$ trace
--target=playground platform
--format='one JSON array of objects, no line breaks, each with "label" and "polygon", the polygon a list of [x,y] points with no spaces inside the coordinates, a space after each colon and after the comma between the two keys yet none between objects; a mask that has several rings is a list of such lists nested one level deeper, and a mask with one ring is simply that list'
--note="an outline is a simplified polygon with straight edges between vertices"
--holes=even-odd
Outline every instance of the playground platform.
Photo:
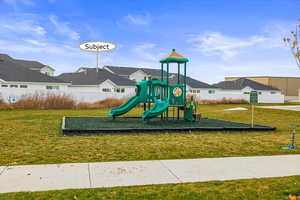
[{"label": "playground platform", "polygon": [[118,134],[125,133],[143,133],[147,132],[151,133],[158,132],[166,133],[185,132],[217,131],[273,131],[277,129],[274,127],[260,125],[256,125],[253,127],[249,124],[228,121],[216,119],[208,118],[202,118],[194,122],[190,122],[182,120],[175,120],[172,118],[162,120],[159,118],[155,118],[151,119],[148,123],[144,123],[143,119],[135,117],[122,117],[114,119],[107,117],[63,117],[62,124],[62,133],[66,135],[79,134],[103,134],[107,133],[111,134],[118,133]]}]

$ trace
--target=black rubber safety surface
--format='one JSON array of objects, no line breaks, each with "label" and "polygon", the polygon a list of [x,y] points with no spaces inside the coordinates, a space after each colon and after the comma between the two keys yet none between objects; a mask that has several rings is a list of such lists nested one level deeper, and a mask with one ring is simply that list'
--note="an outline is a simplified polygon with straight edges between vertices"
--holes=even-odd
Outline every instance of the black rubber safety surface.
[{"label": "black rubber safety surface", "polygon": [[147,124],[140,118],[125,118],[125,117],[113,119],[108,117],[64,117],[62,123],[62,134],[80,134],[97,133],[101,134],[106,133],[133,133],[156,132],[166,132],[170,133],[172,132],[193,131],[197,132],[206,131],[273,131],[277,128],[266,126],[260,125],[256,125],[253,127],[249,124],[228,121],[216,119],[206,118],[202,118],[194,122],[189,122],[182,120],[175,120],[171,118],[162,120],[159,118],[155,118],[151,119]]}]

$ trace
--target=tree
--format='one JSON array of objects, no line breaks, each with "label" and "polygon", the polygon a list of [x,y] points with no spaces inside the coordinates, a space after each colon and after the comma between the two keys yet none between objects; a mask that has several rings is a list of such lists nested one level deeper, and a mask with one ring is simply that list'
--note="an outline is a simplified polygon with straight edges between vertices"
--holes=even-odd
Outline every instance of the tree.
[{"label": "tree", "polygon": [[[295,30],[291,31],[289,37],[284,37],[283,40],[289,47],[291,50],[292,54],[296,61],[297,66],[300,70],[300,33],[299,28],[300,30],[300,24],[297,24]],[[300,19],[297,20],[300,22]]]}]

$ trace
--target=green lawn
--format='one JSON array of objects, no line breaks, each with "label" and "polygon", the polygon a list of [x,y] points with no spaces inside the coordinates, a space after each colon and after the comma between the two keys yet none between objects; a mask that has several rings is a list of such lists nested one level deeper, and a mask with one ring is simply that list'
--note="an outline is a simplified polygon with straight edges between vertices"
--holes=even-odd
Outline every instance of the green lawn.
[{"label": "green lawn", "polygon": [[[264,125],[275,126],[279,129],[274,132],[206,132],[196,133],[156,134],[101,135],[65,136],[60,135],[61,120],[63,116],[106,116],[107,110],[104,109],[100,110],[32,110],[0,111],[0,165],[10,165],[75,162],[89,162],[112,161],[164,159],[192,158],[211,157],[238,156],[265,155],[285,154],[289,153],[293,154],[300,153],[300,149],[292,151],[280,150],[277,148],[282,145],[288,145],[290,141],[289,123],[300,123],[299,112],[291,111],[263,109],[256,109],[256,123]],[[209,117],[247,123],[250,121],[250,111],[222,111],[226,108],[240,106],[249,107],[246,105],[203,105],[199,107],[205,117]],[[141,113],[141,111],[133,111],[128,115],[136,115]],[[297,141],[300,145],[300,137],[297,137]]]},{"label": "green lawn", "polygon": [[[32,110],[0,111],[0,165],[11,165],[53,163],[80,162],[119,161],[132,160],[167,159],[190,158],[262,155],[293,154],[299,154],[300,150],[284,151],[277,149],[282,145],[288,145],[290,141],[290,123],[300,123],[299,112],[282,110],[256,109],[256,123],[264,125],[275,126],[279,129],[274,132],[203,132],[199,133],[153,134],[101,135],[66,136],[60,135],[61,120],[63,116],[106,116],[107,110]],[[18,193],[0,194],[0,200],[15,199],[26,200],[57,199],[55,200],[66,199],[74,200],[97,199],[186,199],[190,200],[197,199],[244,199],[262,200],[269,199],[288,199],[289,193],[300,193],[300,175],[291,177],[229,181],[217,182],[176,184],[114,188],[69,190],[26,193]],[[246,123],[250,121],[250,111],[224,111],[225,108],[241,106],[248,107],[247,105],[201,105],[201,111],[205,117],[209,117]],[[132,116],[139,114],[141,110],[136,110],[128,114]],[[296,143],[300,144],[299,136]]]},{"label": "green lawn", "polygon": [[292,177],[259,179],[228,181],[215,181],[203,183],[170,184],[164,185],[141,186],[94,189],[62,190],[64,191],[31,192],[0,194],[0,200],[8,200],[12,199],[21,200],[102,200],[121,199],[119,200],[138,199],[145,200],[149,199],[162,200],[179,200],[183,199],[190,200],[287,200],[289,194],[300,194],[300,176],[296,176]]}]

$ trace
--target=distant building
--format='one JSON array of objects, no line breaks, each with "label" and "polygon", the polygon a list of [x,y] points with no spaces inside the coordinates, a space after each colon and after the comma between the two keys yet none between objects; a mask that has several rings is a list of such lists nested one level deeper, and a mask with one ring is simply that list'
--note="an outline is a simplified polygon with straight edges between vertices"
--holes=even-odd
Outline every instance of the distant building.
[{"label": "distant building", "polygon": [[249,101],[250,97],[250,92],[253,91],[257,91],[258,93],[258,103],[284,103],[284,96],[280,90],[276,88],[268,86],[252,80],[244,78],[240,78],[235,80],[229,81],[223,81],[213,85],[221,90],[220,91],[219,97],[230,99],[244,99],[248,101]]},{"label": "distant building", "polygon": [[49,66],[48,66],[36,61],[30,61],[26,60],[14,59],[9,56],[6,54],[0,54],[0,59],[4,60],[17,64],[18,66],[22,66],[30,70],[37,71],[41,73],[45,74],[49,76],[53,76],[55,71],[56,70]]},{"label": "distant building", "polygon": [[[109,66],[104,66],[103,70],[104,69],[110,72],[129,79],[137,82],[149,77],[160,79],[161,77],[161,70],[159,69],[143,68],[131,67]],[[212,100],[214,99],[218,92],[218,88],[187,76],[186,78],[187,88],[187,94],[190,94],[194,96],[199,99]],[[173,84],[176,84],[177,78],[177,74],[175,73],[170,73],[169,81]],[[182,75],[179,82],[183,83],[183,76]]]},{"label": "distant building", "polygon": [[264,76],[252,76],[248,77],[225,77],[225,81],[229,81],[236,80],[240,78],[246,78],[263,84],[269,86],[276,88],[280,90],[281,90],[285,97],[285,101],[294,100],[300,100],[298,96],[298,91],[300,88],[300,77],[282,77]]},{"label": "distant building", "polygon": [[20,99],[24,95],[32,94],[37,92],[41,92],[45,93],[50,92],[56,92],[58,93],[67,91],[69,83],[64,81],[44,74],[39,72],[40,71],[31,70],[21,65],[6,59],[0,58],[0,95],[4,101],[12,103]]},{"label": "distant building", "polygon": [[138,82],[144,79],[149,76],[150,76],[153,78],[161,79],[160,78],[161,74],[161,70],[159,69],[144,68],[130,67],[111,66],[105,66],[102,68],[112,73],[129,79]]},{"label": "distant building", "polygon": [[[14,59],[5,54],[0,54],[0,95],[6,102],[15,102],[24,95],[33,94],[37,92],[49,92],[61,94],[62,93],[71,95],[78,102],[94,102],[108,98],[126,98],[135,95],[135,83],[149,77],[160,79],[161,75],[160,69],[141,68],[133,67],[105,66],[99,69],[93,68],[81,67],[74,72],[61,74],[55,77],[53,76],[54,70],[53,68],[36,61],[30,61]],[[227,80],[213,85],[208,84],[188,76],[186,78],[187,90],[187,94],[195,96],[199,100],[220,100],[224,98],[229,99],[244,99],[248,101],[250,92],[254,90],[258,91],[260,103],[284,103],[284,96],[279,88],[287,93],[284,94],[298,96],[298,91],[296,77],[295,80],[283,79],[287,82],[285,86],[282,80],[274,80],[270,78],[266,80],[259,77],[257,82],[251,79],[228,77]],[[177,84],[177,78],[178,74],[170,72],[169,79],[170,84]],[[183,76],[180,76],[180,83],[184,83]]]},{"label": "distant building", "polygon": [[72,96],[76,98],[77,101],[93,102],[101,100],[108,98],[121,98],[133,96],[135,93],[135,82],[127,78],[125,78],[109,72],[103,69],[89,68],[81,68],[73,73],[64,73],[56,77],[72,84],[68,87],[68,93],[72,94]]}]

